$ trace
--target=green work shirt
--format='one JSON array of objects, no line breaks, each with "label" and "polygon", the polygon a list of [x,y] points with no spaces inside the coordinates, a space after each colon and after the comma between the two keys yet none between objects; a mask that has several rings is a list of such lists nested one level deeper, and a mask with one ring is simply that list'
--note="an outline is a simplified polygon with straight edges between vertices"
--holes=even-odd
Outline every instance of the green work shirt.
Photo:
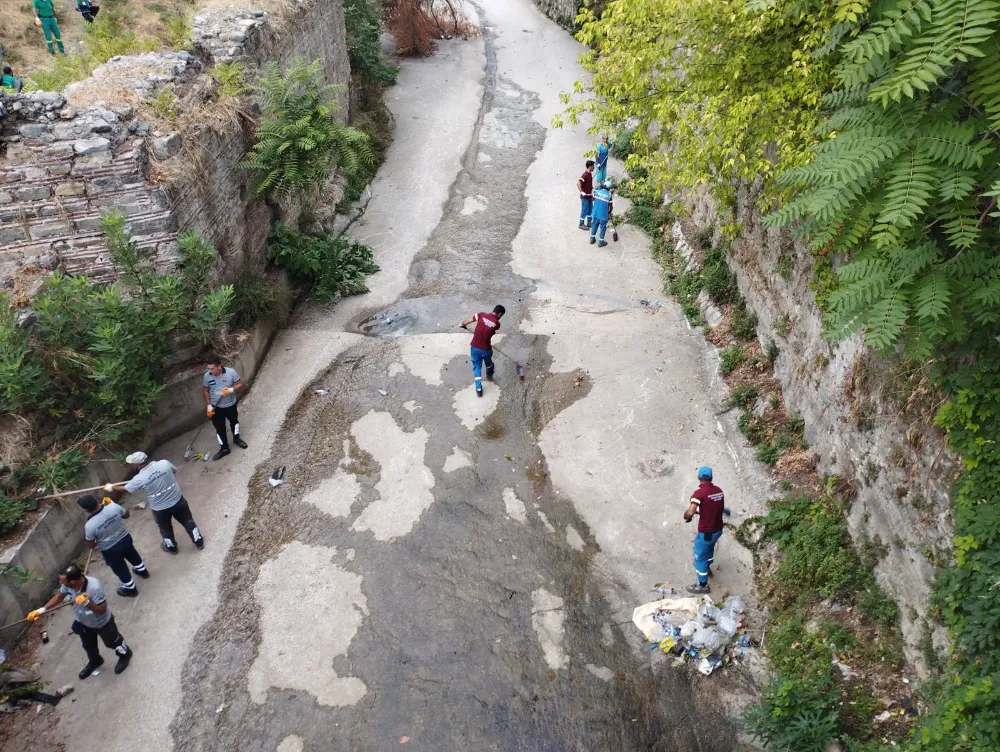
[{"label": "green work shirt", "polygon": [[0,86],[11,88],[14,88],[16,84],[16,80],[14,76],[8,75],[2,75],[0,78]]},{"label": "green work shirt", "polygon": [[36,15],[40,18],[47,17],[54,17],[55,15],[53,0],[34,0],[33,4]]}]

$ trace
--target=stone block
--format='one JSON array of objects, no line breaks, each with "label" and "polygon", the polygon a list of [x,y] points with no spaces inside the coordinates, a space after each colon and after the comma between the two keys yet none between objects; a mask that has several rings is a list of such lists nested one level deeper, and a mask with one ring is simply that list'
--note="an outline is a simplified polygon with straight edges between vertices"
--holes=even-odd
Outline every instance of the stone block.
[{"label": "stone block", "polygon": [[56,186],[55,193],[56,197],[68,197],[85,195],[87,186],[85,182],[81,181],[70,181],[72,182],[63,183]]},{"label": "stone block", "polygon": [[72,140],[76,138],[80,130],[76,122],[66,122],[57,124],[53,126],[52,131],[53,137],[58,141]]},{"label": "stone block", "polygon": [[40,167],[25,167],[23,171],[23,179],[27,182],[31,182],[44,180],[50,176],[46,168]]},{"label": "stone block", "polygon": [[100,230],[100,217],[95,215],[91,215],[73,221],[73,225],[76,233],[81,234],[96,232]]},{"label": "stone block", "polygon": [[117,190],[122,188],[122,178],[119,176],[108,176],[104,177],[94,178],[90,183],[87,190],[88,195],[98,195],[113,190]]},{"label": "stone block", "polygon": [[55,159],[65,159],[73,155],[74,152],[73,143],[57,143],[50,146],[46,147],[43,153],[45,157]]},{"label": "stone block", "polygon": [[109,139],[102,137],[95,137],[88,139],[82,139],[75,142],[73,146],[75,153],[82,155],[91,155],[106,151],[110,145]]},{"label": "stone block", "polygon": [[34,240],[39,240],[69,235],[73,233],[73,225],[68,221],[50,221],[36,224],[31,227],[31,235]]},{"label": "stone block", "polygon": [[31,123],[20,126],[19,132],[23,138],[36,139],[41,137],[48,131],[49,125],[42,123]]},{"label": "stone block", "polygon": [[113,161],[112,156],[109,151],[78,157],[74,162],[71,174],[76,175],[84,175],[92,170],[110,165]]},{"label": "stone block", "polygon": [[24,228],[18,225],[8,225],[0,227],[0,245],[16,243],[26,240],[26,236]]},{"label": "stone block", "polygon": [[15,189],[14,194],[19,201],[36,201],[48,199],[51,195],[51,188],[44,186],[27,186]]},{"label": "stone block", "polygon": [[67,162],[57,164],[47,167],[50,176],[56,177],[70,174],[71,168],[71,164]]},{"label": "stone block", "polygon": [[179,153],[182,145],[182,140],[179,133],[174,132],[162,137],[154,139],[151,143],[151,150],[154,157],[158,160],[165,160]]},{"label": "stone block", "polygon": [[13,194],[9,191],[0,191],[0,205],[3,205],[13,203],[14,199]]}]

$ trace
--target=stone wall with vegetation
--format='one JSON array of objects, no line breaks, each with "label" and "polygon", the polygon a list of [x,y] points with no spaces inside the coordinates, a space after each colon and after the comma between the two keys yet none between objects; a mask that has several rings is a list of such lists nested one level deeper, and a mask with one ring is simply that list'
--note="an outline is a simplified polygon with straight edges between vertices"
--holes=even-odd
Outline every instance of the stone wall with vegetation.
[{"label": "stone wall with vegetation", "polygon": [[568,29],[573,29],[575,19],[580,8],[584,4],[579,0],[534,0],[535,4],[539,9],[543,13],[550,18]]}]

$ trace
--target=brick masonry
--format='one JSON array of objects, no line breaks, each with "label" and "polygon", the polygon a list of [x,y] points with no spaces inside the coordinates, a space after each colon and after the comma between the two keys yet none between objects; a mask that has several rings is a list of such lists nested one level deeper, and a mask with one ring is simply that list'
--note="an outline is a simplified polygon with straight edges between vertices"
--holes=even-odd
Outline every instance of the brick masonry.
[{"label": "brick masonry", "polygon": [[[100,212],[115,206],[128,214],[131,231],[159,268],[173,268],[177,258],[176,239],[179,232],[194,227],[211,240],[220,254],[216,274],[220,281],[232,280],[245,266],[263,266],[272,211],[266,203],[251,196],[251,175],[237,167],[252,142],[252,123],[243,116],[224,126],[195,126],[177,134],[154,131],[137,119],[132,106],[114,107],[99,101],[82,109],[74,106],[74,99],[114,85],[126,88],[133,98],[151,98],[163,84],[170,84],[179,100],[210,79],[205,74],[215,62],[241,60],[250,72],[272,58],[286,66],[293,58],[322,59],[329,83],[344,86],[339,103],[346,118],[349,76],[342,0],[308,0],[296,4],[277,24],[263,11],[251,9],[214,9],[195,15],[193,37],[195,56],[187,52],[148,53],[137,57],[115,58],[96,70],[92,78],[70,86],[65,92],[7,96],[8,116],[0,120],[0,284],[10,288],[17,268],[55,254],[60,269],[69,274],[85,274],[97,281],[111,281],[113,272],[99,226]],[[166,161],[186,160],[196,168],[180,171],[167,188],[157,184],[156,156]]]}]

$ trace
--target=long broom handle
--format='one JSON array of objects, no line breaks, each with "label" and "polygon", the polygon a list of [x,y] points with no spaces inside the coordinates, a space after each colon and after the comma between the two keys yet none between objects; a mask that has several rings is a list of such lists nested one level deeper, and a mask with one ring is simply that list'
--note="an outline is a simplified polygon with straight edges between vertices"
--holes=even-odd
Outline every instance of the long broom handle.
[{"label": "long broom handle", "polygon": [[[39,497],[40,500],[58,498],[103,489],[104,485],[94,487],[62,492]],[[112,483],[112,485],[122,485],[128,481],[121,481],[123,482]]]},{"label": "long broom handle", "polygon": [[[0,626],[0,630],[19,625],[28,621],[29,619],[25,618],[6,625]],[[95,549],[91,548],[83,571],[85,576],[91,562],[94,550]],[[65,601],[62,603],[57,605],[50,609],[47,609],[46,614],[50,613],[63,607],[69,605],[70,601]]]}]

